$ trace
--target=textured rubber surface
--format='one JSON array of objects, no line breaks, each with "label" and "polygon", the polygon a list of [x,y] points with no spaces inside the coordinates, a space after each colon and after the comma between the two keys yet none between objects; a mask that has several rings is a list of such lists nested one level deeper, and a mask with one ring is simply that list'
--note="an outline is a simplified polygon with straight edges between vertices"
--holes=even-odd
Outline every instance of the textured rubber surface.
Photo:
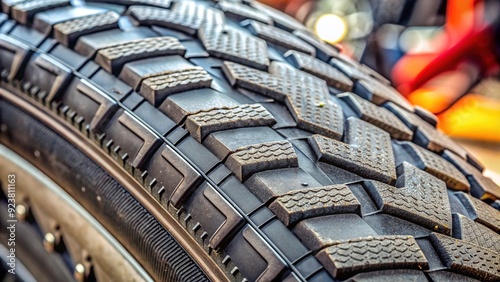
[{"label": "textured rubber surface", "polygon": [[[166,281],[209,281],[203,272],[161,224],[130,194],[100,167],[68,142],[32,117],[4,101],[0,101],[2,123],[9,128],[17,128],[8,137],[10,142],[16,143],[27,151],[37,151],[45,171],[53,172],[58,180],[67,183],[72,183],[74,188],[70,192],[72,196],[83,201],[94,210],[102,210],[97,219],[112,226],[114,230],[125,230],[122,234],[131,244],[133,251],[137,253],[141,259],[142,263],[155,279]],[[45,156],[58,161],[42,163]],[[120,214],[120,216],[111,217],[104,215]],[[35,143],[31,141],[35,139],[41,141]]]},{"label": "textured rubber surface", "polygon": [[482,167],[462,148],[435,128],[435,118],[407,102],[381,77],[372,70],[340,53],[337,48],[320,41],[295,20],[261,4],[249,0],[209,2],[130,0],[95,0],[73,6],[67,1],[54,1],[42,8],[32,0],[13,1],[3,0],[2,7],[5,15],[0,18],[0,64],[1,86],[54,112],[97,144],[143,184],[146,189],[186,228],[186,236],[192,236],[233,281],[263,281],[396,280],[403,281],[500,280],[499,240],[500,214],[493,203],[500,197],[500,188],[481,174]]}]

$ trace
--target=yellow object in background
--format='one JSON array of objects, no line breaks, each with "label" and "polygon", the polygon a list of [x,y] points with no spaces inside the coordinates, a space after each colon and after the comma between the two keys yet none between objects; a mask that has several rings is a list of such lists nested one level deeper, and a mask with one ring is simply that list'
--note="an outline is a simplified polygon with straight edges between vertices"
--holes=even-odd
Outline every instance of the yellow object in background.
[{"label": "yellow object in background", "polygon": [[455,103],[445,112],[439,115],[439,119],[438,128],[453,137],[483,140],[493,142],[500,142],[500,101],[496,99],[475,94],[468,94]]}]

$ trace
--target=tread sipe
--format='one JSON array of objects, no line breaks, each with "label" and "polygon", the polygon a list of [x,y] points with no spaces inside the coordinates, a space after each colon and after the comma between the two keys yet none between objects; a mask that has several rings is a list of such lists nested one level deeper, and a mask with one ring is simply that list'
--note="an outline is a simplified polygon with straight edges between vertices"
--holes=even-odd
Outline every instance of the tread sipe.
[{"label": "tread sipe", "polygon": [[341,54],[337,48],[319,40],[294,19],[252,0],[218,1],[120,0],[2,0],[0,19],[0,87],[58,115],[60,121],[72,126],[110,156],[139,182],[185,229],[185,235],[193,238],[225,272],[231,281],[325,281],[340,280],[363,281],[396,281],[500,280],[500,212],[491,204],[500,198],[500,188],[482,174],[482,166],[460,146],[436,129],[434,116],[409,104],[386,80],[367,67]]}]

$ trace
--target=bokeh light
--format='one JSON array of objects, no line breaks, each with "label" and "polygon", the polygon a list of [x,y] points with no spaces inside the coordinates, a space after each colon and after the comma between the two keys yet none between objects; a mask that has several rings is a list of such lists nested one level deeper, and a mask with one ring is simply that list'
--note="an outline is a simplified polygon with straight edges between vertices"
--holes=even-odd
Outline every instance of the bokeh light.
[{"label": "bokeh light", "polygon": [[314,28],[317,35],[323,40],[333,44],[342,41],[345,37],[347,33],[347,25],[345,21],[339,16],[334,14],[324,14],[317,19]]}]

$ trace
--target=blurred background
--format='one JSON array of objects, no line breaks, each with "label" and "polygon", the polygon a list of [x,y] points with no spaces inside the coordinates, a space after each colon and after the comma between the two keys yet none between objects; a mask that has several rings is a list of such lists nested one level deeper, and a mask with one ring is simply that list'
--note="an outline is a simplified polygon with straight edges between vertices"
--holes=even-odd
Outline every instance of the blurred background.
[{"label": "blurred background", "polygon": [[438,116],[438,128],[451,136],[472,153],[488,168],[485,173],[500,185],[500,12],[500,1],[494,0],[259,0],[264,3],[285,12],[303,23],[320,38],[329,43],[340,46],[343,54],[359,60],[384,76],[413,104],[420,106]]}]

